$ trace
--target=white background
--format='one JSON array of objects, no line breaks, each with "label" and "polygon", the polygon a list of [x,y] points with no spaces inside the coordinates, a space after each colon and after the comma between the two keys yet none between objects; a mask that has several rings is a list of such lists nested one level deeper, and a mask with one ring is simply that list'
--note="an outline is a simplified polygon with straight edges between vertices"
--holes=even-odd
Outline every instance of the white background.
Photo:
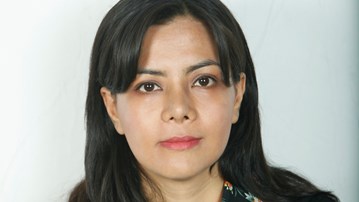
[{"label": "white background", "polygon": [[[271,163],[288,168],[305,176],[321,188],[332,190],[345,202],[353,202],[358,200],[359,180],[358,172],[359,114],[358,44],[359,7],[356,0],[308,0],[296,1],[274,0],[226,0],[225,2],[236,16],[246,35],[252,54],[258,77],[262,120],[263,142],[266,154]],[[70,190],[84,175],[83,161],[85,136],[84,125],[84,107],[87,85],[89,60],[91,47],[95,33],[102,18],[116,1],[112,0],[16,0],[0,0],[0,159],[0,202],[33,202],[66,201]]]}]

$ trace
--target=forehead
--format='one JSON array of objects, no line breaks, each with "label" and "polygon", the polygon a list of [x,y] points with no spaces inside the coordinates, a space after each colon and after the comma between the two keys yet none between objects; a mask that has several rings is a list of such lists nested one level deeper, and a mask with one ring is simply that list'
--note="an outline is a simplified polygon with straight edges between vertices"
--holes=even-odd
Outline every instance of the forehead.
[{"label": "forehead", "polygon": [[203,22],[191,16],[187,15],[185,16],[177,16],[163,24],[156,24],[149,27],[145,36],[146,37],[157,35],[161,34],[161,37],[171,37],[167,34],[173,34],[177,33],[179,34],[188,33],[188,31],[190,31],[196,36],[200,36],[209,35],[207,28]]},{"label": "forehead", "polygon": [[180,58],[188,60],[209,59],[216,61],[218,61],[217,51],[212,37],[204,23],[190,16],[179,16],[164,24],[151,26],[147,31],[144,37],[141,48],[139,63],[140,67],[145,64],[154,60],[158,62],[168,60],[169,62],[178,60]]}]

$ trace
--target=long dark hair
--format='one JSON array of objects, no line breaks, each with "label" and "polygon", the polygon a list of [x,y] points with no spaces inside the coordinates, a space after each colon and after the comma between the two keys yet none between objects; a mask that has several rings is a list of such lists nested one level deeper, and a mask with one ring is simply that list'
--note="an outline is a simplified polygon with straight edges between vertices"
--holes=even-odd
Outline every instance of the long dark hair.
[{"label": "long dark hair", "polygon": [[239,25],[229,10],[218,0],[120,0],[108,13],[103,20],[98,30],[93,47],[91,59],[90,73],[86,106],[87,134],[85,153],[85,179],[76,186],[70,197],[70,201],[99,201],[103,202],[126,201],[147,201],[141,185],[147,179],[141,171],[137,161],[132,153],[124,136],[118,135],[107,113],[100,94],[100,87],[107,87],[113,94],[125,92],[136,76],[142,41],[147,29],[154,24],[163,24],[178,16],[191,16],[204,23],[211,34],[217,47],[219,59],[225,82],[228,86],[239,81],[241,72],[246,73],[246,89],[240,109],[240,116],[238,122],[232,126],[228,143],[224,152],[218,161],[219,168],[223,178],[255,195],[264,201],[275,201],[279,202],[292,201],[308,196],[323,194],[334,200],[338,200],[328,192],[322,192],[308,181],[289,171],[275,167],[269,166],[265,158],[262,147],[260,121],[258,106],[258,89],[254,67],[244,35]]}]

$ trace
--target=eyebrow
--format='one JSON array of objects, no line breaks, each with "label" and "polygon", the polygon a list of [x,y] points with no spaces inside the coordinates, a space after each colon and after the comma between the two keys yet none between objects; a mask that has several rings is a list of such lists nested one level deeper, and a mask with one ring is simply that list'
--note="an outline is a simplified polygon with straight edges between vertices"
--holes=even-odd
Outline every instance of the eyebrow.
[{"label": "eyebrow", "polygon": [[186,70],[186,74],[188,74],[198,69],[208,66],[215,65],[219,67],[220,67],[220,64],[218,62],[208,59],[203,61],[202,61],[194,65],[192,65]]},{"label": "eyebrow", "polygon": [[140,69],[142,70],[138,70],[137,74],[147,74],[159,76],[165,76],[165,73],[161,71],[154,70],[148,69]]},{"label": "eyebrow", "polygon": [[[215,61],[210,59],[206,59],[196,64],[189,66],[185,71],[186,74],[188,74],[198,69],[208,66],[215,65],[219,67],[220,67],[220,65],[219,63]],[[138,70],[137,74],[148,74],[158,76],[164,76],[166,75],[165,72],[156,70],[146,69],[142,69]]]}]

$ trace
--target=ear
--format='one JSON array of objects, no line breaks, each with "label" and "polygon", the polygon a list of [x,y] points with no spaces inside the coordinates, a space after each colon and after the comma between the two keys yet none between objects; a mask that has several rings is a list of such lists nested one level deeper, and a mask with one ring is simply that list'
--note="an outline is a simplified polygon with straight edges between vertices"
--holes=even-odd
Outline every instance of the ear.
[{"label": "ear", "polygon": [[244,93],[245,93],[246,81],[246,77],[245,73],[241,73],[240,76],[240,81],[235,84],[234,85],[236,93],[235,98],[234,106],[233,109],[233,113],[232,122],[233,124],[237,122],[239,118],[240,113],[239,115],[240,108]]},{"label": "ear", "polygon": [[112,94],[110,90],[105,87],[102,87],[100,90],[101,95],[108,114],[113,123],[116,130],[119,134],[124,134],[124,133],[118,114],[116,104],[116,99],[115,95]]}]

